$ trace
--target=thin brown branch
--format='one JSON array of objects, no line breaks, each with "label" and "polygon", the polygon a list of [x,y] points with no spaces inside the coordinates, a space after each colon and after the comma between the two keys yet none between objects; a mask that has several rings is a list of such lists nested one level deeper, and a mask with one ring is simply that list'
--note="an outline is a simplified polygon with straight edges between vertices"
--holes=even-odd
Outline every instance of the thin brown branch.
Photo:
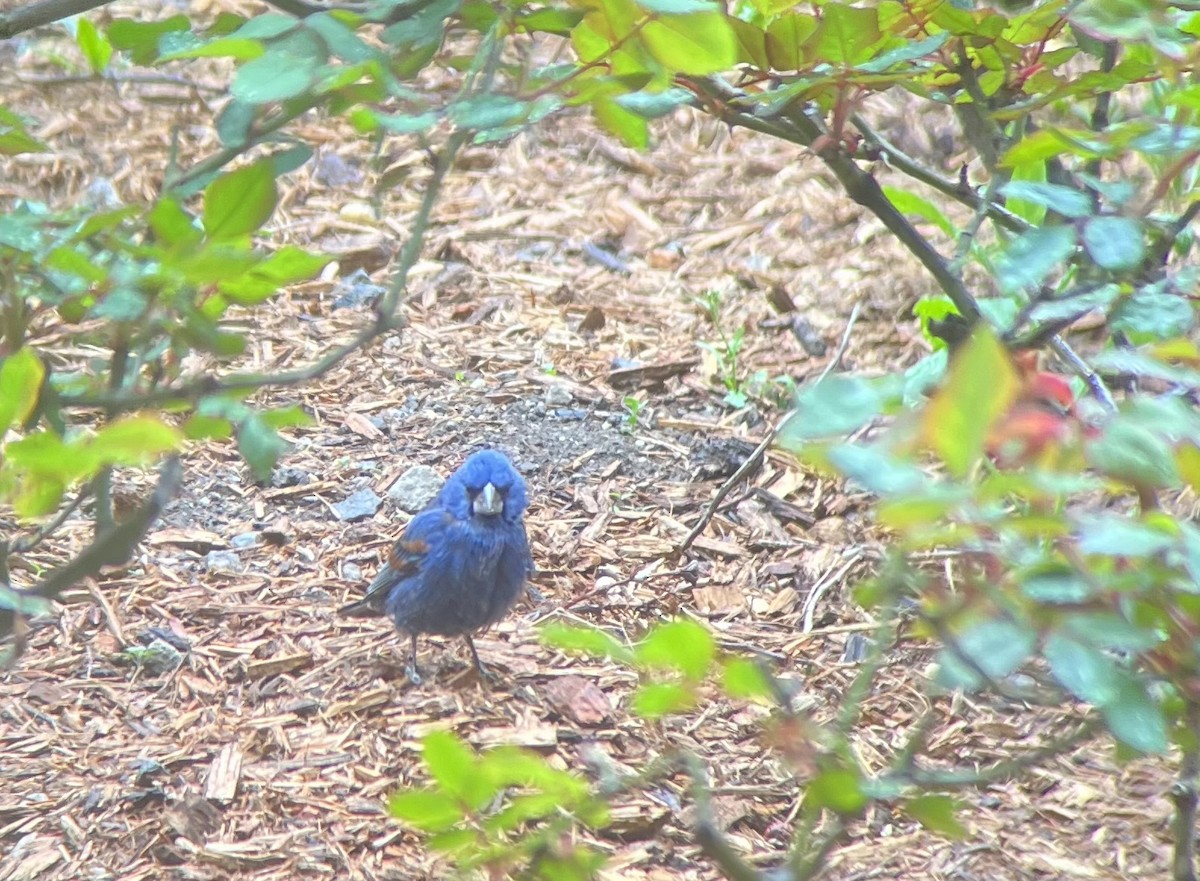
[{"label": "thin brown branch", "polygon": [[[1172,861],[1172,881],[1196,881],[1195,843],[1197,808],[1200,798],[1198,787],[1200,783],[1200,749],[1193,742],[1184,749],[1178,779],[1169,793],[1175,806],[1175,814],[1172,821],[1172,836],[1174,840],[1174,851]],[[1193,701],[1186,705],[1187,730],[1194,731],[1200,730],[1200,705]]]},{"label": "thin brown branch", "polygon": [[[760,466],[767,451],[774,442],[782,427],[791,416],[790,411],[771,429],[755,449],[728,479],[721,486],[699,520],[680,545],[679,552],[685,552],[705,530],[728,495],[747,475]],[[858,316],[861,307],[861,303],[855,303],[837,351],[827,364],[817,382],[825,378],[834,367],[840,363],[848,345],[850,335]]]},{"label": "thin brown branch", "polygon": [[[182,468],[178,457],[170,457],[162,465],[156,487],[150,498],[127,519],[96,536],[90,544],[74,558],[45,577],[39,584],[27,589],[12,589],[16,595],[46,600],[58,599],[61,593],[82,579],[98,572],[105,566],[123,564],[131,558],[138,544],[174,495],[181,481]],[[17,630],[20,615],[0,614],[0,638],[12,635]],[[20,644],[8,659],[11,664],[20,648]]]},{"label": "thin brown branch", "polygon": [[37,2],[0,12],[0,39],[9,39],[26,31],[70,17],[108,4],[112,0],[41,0]]},{"label": "thin brown branch", "polygon": [[695,811],[694,833],[702,851],[715,865],[724,877],[730,881],[763,881],[765,876],[742,858],[721,831],[717,824],[711,801],[711,795],[705,771],[699,759],[689,753],[683,753],[682,761],[692,783],[691,789]]}]

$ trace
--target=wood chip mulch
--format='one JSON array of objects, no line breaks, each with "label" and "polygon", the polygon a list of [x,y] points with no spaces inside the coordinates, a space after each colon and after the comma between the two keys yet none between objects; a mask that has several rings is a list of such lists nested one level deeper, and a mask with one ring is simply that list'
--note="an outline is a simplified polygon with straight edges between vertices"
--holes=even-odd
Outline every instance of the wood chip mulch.
[{"label": "wood chip mulch", "polygon": [[[698,713],[648,725],[627,711],[635,677],[616,665],[568,657],[539,645],[534,625],[549,618],[594,623],[630,639],[675,614],[707,621],[724,649],[765,657],[822,720],[831,718],[858,666],[841,658],[849,640],[872,627],[848,589],[873,570],[887,539],[871,526],[868,499],[774,454],[732,494],[689,553],[677,549],[720,485],[762,438],[778,412],[736,413],[724,405],[715,361],[695,343],[720,338],[693,300],[709,288],[721,291],[726,329],[747,328],[740,376],[813,378],[826,366],[855,303],[862,307],[844,359],[846,369],[874,373],[912,364],[925,351],[906,309],[932,287],[920,268],[801,150],[683,114],[658,127],[658,149],[643,156],[614,145],[581,116],[554,120],[503,145],[470,149],[449,181],[406,306],[411,325],[306,387],[259,396],[263,405],[301,403],[315,424],[286,432],[292,444],[271,486],[255,486],[231,444],[201,444],[188,453],[186,490],[152,532],[134,563],[70,591],[57,617],[33,627],[28,652],[0,681],[0,881],[44,879],[442,878],[451,870],[382,809],[391,791],[423,781],[417,742],[427,730],[450,727],[474,745],[523,744],[586,774],[583,750],[598,750],[617,768],[637,769],[668,748],[689,747],[711,767],[718,816],[733,844],[764,868],[784,859],[804,783],[782,749],[767,749],[762,711],[712,695]],[[831,879],[1162,878],[1169,868],[1167,768],[1148,761],[1121,766],[1099,745],[1012,782],[960,793],[967,838],[948,842],[880,806],[854,826],[830,859]],[[445,475],[481,443],[508,451],[531,483],[529,526],[543,602],[529,601],[476,643],[500,681],[481,684],[460,641],[421,640],[425,684],[413,688],[403,674],[406,647],[385,622],[338,619],[336,607],[359,594],[407,519],[386,494],[408,467],[425,463]],[[272,239],[338,253],[338,265],[240,318],[251,340],[243,366],[276,371],[310,363],[368,319],[369,305],[334,307],[354,269],[383,285],[429,172],[423,155],[398,140],[384,147],[390,173],[405,180],[374,205],[372,150],[335,122],[312,118],[303,127],[321,156],[284,180]],[[1,73],[8,107],[31,115],[55,154],[4,159],[3,196],[72,205],[103,181],[124,201],[155,193],[175,131],[184,163],[216,149],[206,92],[166,85],[59,82],[44,49],[67,45],[51,34],[17,49]],[[713,879],[690,836],[684,781],[674,780],[617,802],[614,826],[590,842],[609,856],[605,879]],[[988,763],[1061,732],[1073,708],[1026,714],[971,699],[950,702],[930,747],[939,762]],[[867,768],[882,768],[922,710],[927,652],[915,645],[891,656],[865,706],[855,744]],[[14,563],[14,577],[26,582],[88,541],[90,523],[80,514],[55,541]],[[382,498],[376,514],[348,523],[333,508],[365,488]],[[152,478],[124,474],[122,490],[136,498]],[[173,648],[183,660],[163,673],[151,662]],[[784,290],[796,310],[782,322],[774,307]],[[824,357],[806,352],[813,334],[827,344]],[[630,426],[628,397],[636,398],[642,425]]]}]

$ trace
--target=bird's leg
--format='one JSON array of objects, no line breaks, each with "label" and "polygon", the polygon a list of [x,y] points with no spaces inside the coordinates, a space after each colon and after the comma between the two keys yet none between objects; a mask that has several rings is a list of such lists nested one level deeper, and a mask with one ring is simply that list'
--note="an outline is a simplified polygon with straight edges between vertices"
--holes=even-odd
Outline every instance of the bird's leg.
[{"label": "bird's leg", "polygon": [[470,634],[464,634],[464,638],[470,650],[474,663],[476,669],[483,679],[491,680],[492,676],[490,672],[482,663],[479,657]]},{"label": "bird's leg", "polygon": [[410,662],[407,668],[406,673],[410,681],[414,685],[420,685],[422,681],[419,669],[417,665],[417,636],[415,633],[411,635],[411,655]]}]

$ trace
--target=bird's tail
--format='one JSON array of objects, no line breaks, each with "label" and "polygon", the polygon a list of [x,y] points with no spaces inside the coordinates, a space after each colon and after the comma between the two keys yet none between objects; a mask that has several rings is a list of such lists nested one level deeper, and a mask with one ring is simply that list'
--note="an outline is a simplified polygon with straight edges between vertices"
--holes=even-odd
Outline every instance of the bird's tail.
[{"label": "bird's tail", "polygon": [[385,614],[379,597],[369,595],[361,599],[343,606],[338,610],[338,614],[344,617],[363,618],[381,617]]}]

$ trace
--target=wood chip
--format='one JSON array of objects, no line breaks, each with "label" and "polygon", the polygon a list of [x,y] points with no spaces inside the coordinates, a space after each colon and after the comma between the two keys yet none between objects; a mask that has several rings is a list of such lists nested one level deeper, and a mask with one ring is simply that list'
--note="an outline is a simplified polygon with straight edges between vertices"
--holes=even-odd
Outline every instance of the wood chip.
[{"label": "wood chip", "polygon": [[240,778],[243,756],[235,743],[227,743],[222,748],[210,767],[205,786],[205,796],[213,801],[228,802],[234,799]]},{"label": "wood chip", "polygon": [[555,710],[580,725],[591,726],[599,725],[612,716],[612,705],[605,693],[593,682],[580,676],[569,675],[549,681],[544,687],[543,693],[547,701]]}]

